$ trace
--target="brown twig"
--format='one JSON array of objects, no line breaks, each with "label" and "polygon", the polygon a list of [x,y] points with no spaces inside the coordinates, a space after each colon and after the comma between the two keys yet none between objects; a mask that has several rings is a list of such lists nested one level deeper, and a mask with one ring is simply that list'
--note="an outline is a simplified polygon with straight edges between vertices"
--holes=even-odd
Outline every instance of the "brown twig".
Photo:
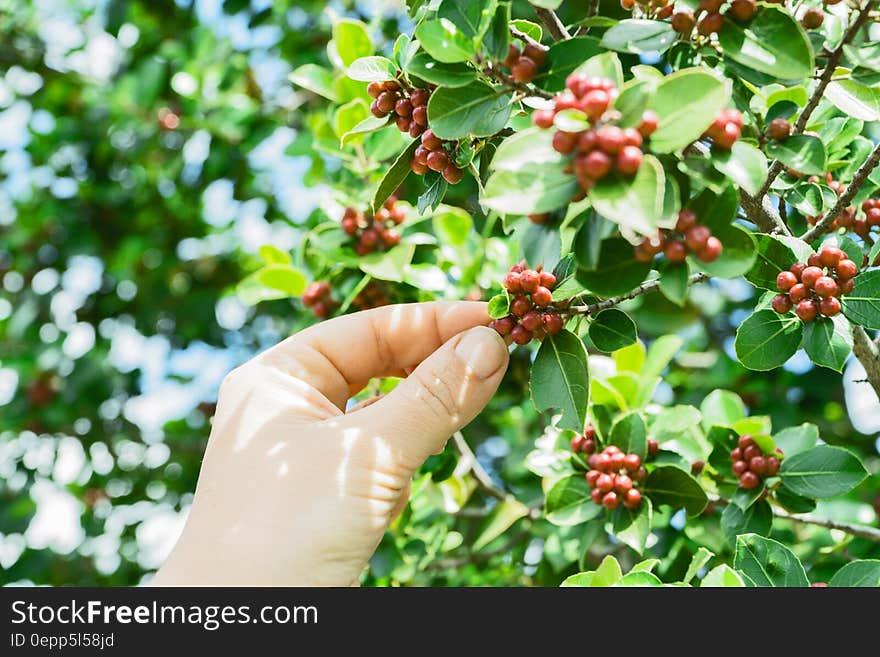
[{"label": "brown twig", "polygon": [[770,200],[765,196],[761,197],[749,195],[745,190],[740,190],[740,202],[748,217],[761,231],[770,234],[779,234],[791,236],[791,232]]},{"label": "brown twig", "polygon": [[570,39],[571,36],[559,18],[553,10],[540,7],[534,7],[536,13],[552,37],[558,41]]},{"label": "brown twig", "polygon": [[[627,293],[609,298],[590,305],[570,306],[567,310],[572,314],[576,314],[591,315],[603,310],[616,306],[624,302],[645,294],[653,292],[659,289],[660,283],[659,279],[655,279],[643,283]],[[698,273],[691,276],[687,285],[693,285],[708,280],[710,277],[706,274],[702,273]]]},{"label": "brown twig", "polygon": [[540,43],[524,32],[523,32],[512,26],[510,26],[509,29],[511,35],[515,37],[528,44],[538,46],[544,48]]}]

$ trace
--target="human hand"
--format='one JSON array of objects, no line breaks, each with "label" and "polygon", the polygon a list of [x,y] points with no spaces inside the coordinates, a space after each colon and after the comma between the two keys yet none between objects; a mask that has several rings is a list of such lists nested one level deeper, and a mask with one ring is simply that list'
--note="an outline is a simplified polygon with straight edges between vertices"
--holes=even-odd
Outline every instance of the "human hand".
[{"label": "human hand", "polygon": [[[326,321],[292,336],[231,372],[221,386],[217,409],[191,512],[180,540],[152,583],[159,585],[354,585],[391,521],[406,503],[411,477],[428,456],[442,450],[448,437],[473,419],[493,395],[509,362],[504,340],[487,326],[486,304],[474,302],[438,302],[383,307]],[[375,377],[412,373],[384,398],[345,412],[347,400]]]}]

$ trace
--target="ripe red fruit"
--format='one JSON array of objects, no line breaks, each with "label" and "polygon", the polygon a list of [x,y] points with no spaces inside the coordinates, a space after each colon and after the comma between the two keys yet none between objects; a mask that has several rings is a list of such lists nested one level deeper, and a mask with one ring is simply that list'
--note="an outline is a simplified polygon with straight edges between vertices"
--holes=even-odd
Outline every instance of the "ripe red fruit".
[{"label": "ripe red fruit", "polygon": [[738,446],[741,450],[745,450],[750,447],[755,445],[754,439],[749,435],[744,435],[739,437],[738,442]]},{"label": "ripe red fruit", "polygon": [[532,121],[535,126],[542,128],[549,128],[553,126],[555,115],[555,111],[547,109],[549,110],[536,110],[532,115]]},{"label": "ripe red fruit", "polygon": [[641,494],[639,490],[633,488],[628,491],[625,495],[624,500],[624,506],[628,509],[633,510],[639,506],[641,502]]},{"label": "ripe red fruit", "polygon": [[[589,470],[585,475],[587,483],[591,488],[595,488],[597,479],[603,474],[597,470]],[[573,438],[572,442],[575,440]]]},{"label": "ripe red fruit", "polygon": [[653,110],[646,110],[642,116],[642,120],[637,129],[643,138],[647,138],[656,131],[659,125],[659,117]]},{"label": "ripe red fruit", "polygon": [[534,293],[540,285],[540,274],[534,270],[528,269],[520,274],[521,285],[523,290],[528,293]]},{"label": "ripe red fruit", "polygon": [[577,142],[578,137],[577,133],[558,131],[553,136],[552,141],[552,145],[555,150],[563,154],[571,153]]},{"label": "ripe red fruit", "polygon": [[527,329],[521,325],[516,325],[511,332],[511,338],[514,343],[518,345],[525,345],[533,338],[532,333]]},{"label": "ripe red fruit", "polygon": [[807,29],[817,29],[824,23],[824,13],[821,9],[815,8],[808,8],[805,12],[801,20],[803,26]]},{"label": "ripe red fruit", "polygon": [[789,291],[789,297],[793,303],[797,303],[807,298],[808,294],[808,290],[804,284],[798,283],[792,287]]},{"label": "ripe red fruit", "polygon": [[426,129],[421,135],[421,144],[430,151],[435,151],[442,148],[442,142],[431,129]]},{"label": "ripe red fruit", "polygon": [[637,454],[627,454],[624,459],[624,468],[632,474],[637,471],[641,464],[641,457]]},{"label": "ripe red fruit", "polygon": [[601,455],[599,454],[592,454],[588,459],[588,464],[591,469],[598,471],[600,471],[598,465],[598,460]]},{"label": "ripe red fruit", "polygon": [[530,299],[529,299],[524,296],[517,296],[511,303],[510,309],[512,314],[518,317],[522,317],[532,309],[533,305]]},{"label": "ripe red fruit", "polygon": [[503,283],[504,287],[510,292],[516,294],[522,291],[521,280],[521,272],[509,271],[505,276]]},{"label": "ripe red fruit", "polygon": [[771,121],[768,128],[768,133],[771,138],[778,141],[782,141],[788,138],[791,132],[791,124],[786,119],[780,118],[776,118]]},{"label": "ripe red fruit", "polygon": [[427,164],[430,169],[439,172],[444,170],[449,163],[449,158],[445,151],[440,150],[436,151],[431,151],[427,158]]},{"label": "ripe red fruit", "polygon": [[602,505],[606,508],[610,510],[616,509],[619,505],[620,501],[618,495],[614,492],[607,492],[602,499]]},{"label": "ripe red fruit", "polygon": [[394,110],[397,115],[403,117],[407,117],[411,115],[413,109],[411,101],[408,99],[404,98],[398,100],[395,105]]},{"label": "ripe red fruit", "polygon": [[851,293],[854,287],[854,282],[853,278],[848,280],[839,282],[840,290],[840,294],[843,295]]},{"label": "ripe red fruit", "polygon": [[595,426],[591,423],[587,423],[584,429],[583,435],[587,438],[593,440],[596,438],[596,431]]},{"label": "ripe red fruit", "polygon": [[804,299],[797,304],[795,311],[798,317],[803,321],[808,322],[814,320],[818,312],[818,307],[811,299]]},{"label": "ripe red fruit", "polygon": [[585,154],[595,150],[597,143],[597,135],[596,130],[591,129],[580,133],[577,143],[577,149],[579,153]]},{"label": "ripe red fruit", "polygon": [[763,455],[761,449],[756,445],[750,445],[743,450],[743,461],[750,462],[752,458]]},{"label": "ripe red fruit", "polygon": [[329,310],[328,305],[320,301],[313,304],[312,311],[315,317],[320,318],[325,318],[329,314]]},{"label": "ripe red fruit", "polygon": [[378,118],[384,118],[387,116],[387,112],[383,112],[378,106],[378,103],[375,99],[370,105],[370,112]]},{"label": "ripe red fruit", "polygon": [[824,274],[823,270],[817,266],[808,266],[803,272],[801,276],[801,282],[808,288],[812,289],[818,279],[822,277]]},{"label": "ripe red fruit", "polygon": [[671,19],[671,24],[674,30],[680,34],[685,35],[689,35],[692,31],[695,24],[694,16],[690,11],[675,12]]},{"label": "ripe red fruit", "polygon": [[748,470],[748,463],[741,460],[739,460],[734,462],[732,467],[734,472],[737,476],[741,475]]},{"label": "ripe red fruit", "polygon": [[611,97],[609,93],[602,89],[593,89],[584,95],[581,100],[581,109],[594,121],[598,120],[607,110],[611,101]]},{"label": "ripe red fruit", "polygon": [[424,106],[427,104],[429,96],[429,91],[425,89],[416,89],[410,93],[410,99],[413,106],[416,107]]},{"label": "ripe red fruit", "polygon": [[517,83],[525,83],[529,82],[534,78],[538,71],[538,64],[530,58],[522,55],[511,68],[511,76]]},{"label": "ripe red fruit", "polygon": [[723,246],[720,240],[714,236],[710,236],[707,241],[705,246],[697,252],[696,257],[704,263],[708,263],[712,262],[718,258],[723,250]]},{"label": "ripe red fruit", "polygon": [[[814,267],[821,268],[821,261],[818,253],[814,253],[816,254],[811,254],[808,258],[807,263],[807,267]],[[803,271],[802,269],[801,276],[802,276]]]},{"label": "ripe red fruit", "polygon": [[701,225],[696,225],[685,231],[685,242],[689,249],[693,251],[698,251],[703,248],[711,235],[711,231],[708,227]]},{"label": "ripe red fruit", "polygon": [[371,228],[367,228],[369,229],[364,230],[361,236],[360,240],[364,245],[369,246],[375,246],[378,242],[380,237],[378,232]]},{"label": "ripe red fruit", "polygon": [[695,214],[690,210],[684,209],[679,212],[677,222],[674,229],[678,232],[683,233],[696,225],[697,219]]},{"label": "ripe red fruit", "polygon": [[533,310],[531,310],[524,315],[521,320],[520,324],[530,331],[534,331],[542,325],[543,319],[541,314]]},{"label": "ripe red fruit", "polygon": [[765,459],[765,473],[769,476],[773,476],[777,474],[779,470],[781,462],[778,458],[773,456],[770,456]]},{"label": "ripe red fruit", "polygon": [[822,299],[819,304],[819,312],[824,316],[831,317],[839,313],[842,308],[841,304],[838,298],[834,296]]},{"label": "ripe red fruit", "polygon": [[463,170],[457,167],[454,163],[451,162],[443,169],[442,174],[443,178],[450,184],[456,184],[461,181],[463,174]]},{"label": "ripe red fruit", "polygon": [[427,159],[431,151],[422,144],[418,145],[413,154],[413,159],[419,163],[427,165]]},{"label": "ripe red fruit", "polygon": [[604,472],[610,471],[611,467],[611,456],[606,453],[597,454],[596,468]]},{"label": "ripe red fruit", "polygon": [[647,442],[647,449],[648,455],[652,457],[657,455],[659,448],[659,443],[655,439],[649,438]]},{"label": "ripe red fruit", "polygon": [[728,151],[739,138],[742,129],[733,122],[727,122],[724,126],[720,134],[714,137],[714,144],[718,147]]},{"label": "ripe red fruit", "polygon": [[707,36],[713,33],[718,32],[723,28],[723,18],[721,14],[716,12],[717,13],[710,13],[700,20],[697,27],[698,33],[704,36]]},{"label": "ripe red fruit", "polygon": [[520,50],[518,46],[514,43],[510,43],[508,47],[508,51],[506,57],[502,62],[502,65],[508,68],[512,67],[520,57]]},{"label": "ripe red fruit", "polygon": [[839,279],[846,280],[854,278],[858,271],[857,265],[852,260],[845,258],[840,261],[836,266],[836,273]]},{"label": "ripe red fruit", "polygon": [[691,463],[691,473],[696,476],[702,473],[702,472],[705,467],[705,461],[697,460]]},{"label": "ripe red fruit", "polygon": [[739,22],[744,22],[750,20],[753,16],[756,10],[756,5],[755,0],[734,0],[727,14]]},{"label": "ripe red fruit", "polygon": [[593,150],[585,156],[579,157],[577,161],[576,166],[588,177],[594,180],[598,180],[604,177],[610,172],[612,165],[612,160],[610,156],[601,150]]},{"label": "ripe red fruit", "polygon": [[635,481],[640,482],[640,483],[645,481],[648,475],[646,468],[642,465],[638,470],[633,477]]},{"label": "ripe red fruit", "polygon": [[846,257],[846,254],[838,247],[831,245],[827,245],[822,247],[819,253],[819,258],[822,265],[829,268],[836,267],[839,262]]},{"label": "ripe red fruit", "polygon": [[554,335],[559,333],[563,328],[564,323],[561,315],[554,313],[546,313],[543,317],[543,321],[544,329],[548,335]]},{"label": "ripe red fruit", "polygon": [[625,145],[630,146],[635,146],[640,147],[643,142],[643,138],[640,132],[634,128],[624,128]]},{"label": "ripe red fruit", "polygon": [[749,469],[757,474],[764,474],[766,469],[766,462],[763,456],[755,456],[750,459],[749,464]]},{"label": "ripe red fruit", "polygon": [[628,176],[635,175],[641,165],[643,157],[643,153],[639,147],[631,145],[626,145],[620,151],[617,156],[616,163],[617,170],[621,175]]},{"label": "ripe red fruit", "polygon": [[413,108],[412,115],[411,115],[414,122],[418,125],[423,127],[427,127],[428,123],[427,110],[425,106],[418,106]]},{"label": "ripe red fruit", "polygon": [[625,457],[626,455],[619,451],[611,454],[611,466],[613,470],[617,471],[624,467]]},{"label": "ripe red fruit", "polygon": [[539,66],[543,64],[546,58],[547,52],[544,48],[537,44],[527,43],[522,51],[522,55],[529,58]]},{"label": "ripe red fruit", "polygon": [[383,92],[384,88],[382,84],[377,81],[373,81],[368,84],[367,91],[370,96],[375,99]]},{"label": "ripe red fruit", "polygon": [[786,314],[790,312],[793,306],[793,304],[788,294],[778,294],[773,299],[771,304],[774,311],[780,314]]},{"label": "ripe red fruit", "polygon": [[602,502],[602,498],[604,497],[604,493],[597,488],[594,488],[591,492],[591,500],[599,506]]},{"label": "ripe red fruit", "polygon": [[621,451],[619,447],[615,445],[608,445],[604,450],[604,452],[610,455],[621,453]]},{"label": "ripe red fruit", "polygon": [[790,267],[789,271],[794,274],[799,281],[802,274],[807,265],[799,262],[794,264]]},{"label": "ripe red fruit", "polygon": [[[570,447],[572,451],[577,453],[581,451],[582,445],[584,440],[583,436],[577,435],[571,439],[570,443]],[[589,481],[589,476],[587,480]]]},{"label": "ripe red fruit", "polygon": [[838,285],[833,278],[826,276],[822,276],[814,284],[814,290],[818,296],[825,298],[835,296],[839,293]]},{"label": "ripe red fruit", "polygon": [[516,324],[516,322],[513,318],[508,316],[503,318],[497,319],[492,322],[492,326],[501,336],[509,335]]},{"label": "ripe red fruit", "polygon": [[880,225],[880,208],[872,207],[865,212],[865,218],[869,226],[876,226]]},{"label": "ripe red fruit", "polygon": [[760,480],[757,474],[750,471],[746,471],[740,475],[740,486],[747,490],[752,490],[756,488],[760,485]]},{"label": "ripe red fruit", "polygon": [[676,240],[669,240],[664,247],[664,254],[671,263],[679,263],[685,261],[687,254],[687,248],[683,242]]},{"label": "ripe red fruit", "polygon": [[552,294],[550,290],[540,285],[532,294],[532,300],[536,305],[544,307],[548,306],[552,304]]},{"label": "ripe red fruit", "polygon": [[699,8],[704,11],[710,14],[718,12],[723,3],[723,0],[700,0],[699,4]]},{"label": "ripe red fruit", "polygon": [[730,457],[732,461],[742,460],[742,449],[738,447],[733,449],[730,453]]},{"label": "ripe red fruit", "polygon": [[629,476],[625,475],[616,475],[614,483],[614,489],[620,494],[625,496],[626,492],[633,488],[633,484],[632,480]]},{"label": "ripe red fruit", "polygon": [[427,165],[419,162],[413,159],[410,164],[412,171],[418,175],[423,175],[427,173],[429,169]]},{"label": "ripe red fruit", "polygon": [[555,275],[550,272],[544,271],[540,273],[540,285],[547,288],[551,290],[555,287],[556,279]]},{"label": "ripe red fruit", "polygon": [[386,91],[381,93],[377,99],[377,107],[382,111],[387,113],[395,108],[397,97],[391,92]]},{"label": "ripe red fruit", "polygon": [[386,248],[390,248],[400,243],[400,234],[396,230],[390,229],[384,229],[380,234],[381,239]]},{"label": "ripe red fruit", "polygon": [[600,490],[604,493],[607,493],[613,490],[614,486],[614,479],[610,474],[604,473],[597,478],[596,483],[596,488]]},{"label": "ripe red fruit", "polygon": [[777,276],[776,283],[779,290],[784,291],[790,290],[798,281],[797,277],[790,271],[782,271]]},{"label": "ripe red fruit", "polygon": [[599,148],[610,154],[616,154],[622,149],[626,141],[626,138],[622,129],[616,126],[606,125],[597,131],[597,144]]}]

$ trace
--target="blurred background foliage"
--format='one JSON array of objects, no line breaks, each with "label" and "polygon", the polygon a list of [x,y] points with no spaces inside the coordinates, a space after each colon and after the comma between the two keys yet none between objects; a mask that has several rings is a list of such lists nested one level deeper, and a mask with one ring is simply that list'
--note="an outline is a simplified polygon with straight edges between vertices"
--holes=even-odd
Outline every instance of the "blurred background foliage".
[{"label": "blurred background foliage", "polygon": [[[261,264],[256,252],[263,243],[292,251],[308,229],[326,220],[325,199],[359,200],[359,177],[337,159],[312,147],[327,111],[320,98],[291,84],[287,74],[307,62],[329,66],[327,47],[335,17],[346,16],[367,22],[378,50],[387,51],[397,34],[411,28],[402,2],[305,2],[258,0],[0,0],[0,583],[123,585],[141,583],[160,565],[177,536],[194,490],[219,382],[231,367],[315,319],[294,299],[246,305],[235,295],[235,284]],[[773,373],[748,372],[731,358],[733,331],[755,303],[753,288],[740,281],[723,281],[695,288],[684,311],[654,294],[632,303],[644,341],[673,331],[686,340],[657,393],[658,404],[699,403],[708,392],[722,387],[740,393],[752,414],[771,416],[775,428],[814,421],[825,441],[854,449],[876,473],[880,408],[855,360],[841,376],[814,366],[801,354]],[[481,550],[470,549],[495,501],[464,476],[436,484],[429,473],[416,482],[412,503],[383,542],[363,580],[365,584],[554,585],[582,566],[593,568],[608,551],[632,562],[626,547],[585,535],[585,527],[561,528],[527,517]],[[525,503],[541,499],[540,481],[523,464],[550,419],[534,413],[527,391],[529,350],[519,349],[498,396],[465,433],[487,473]],[[464,244],[441,249],[446,284],[431,293],[404,285],[393,291],[393,299],[489,297],[491,284],[517,254],[516,237],[502,239],[499,225],[483,262],[457,272],[470,247]],[[723,553],[717,515],[695,526],[661,520],[654,551],[663,555],[663,579],[680,577],[701,542]],[[851,556],[871,556],[870,546],[834,542],[827,531],[781,523],[773,534],[813,561],[812,579],[824,579]],[[876,525],[876,476],[834,509],[839,518]],[[484,229],[471,182],[456,186],[446,200],[472,212],[476,230]],[[427,465],[435,473],[457,466],[451,449]],[[413,201],[420,191],[412,181],[403,196]],[[603,3],[603,12],[620,13],[616,2]]]}]

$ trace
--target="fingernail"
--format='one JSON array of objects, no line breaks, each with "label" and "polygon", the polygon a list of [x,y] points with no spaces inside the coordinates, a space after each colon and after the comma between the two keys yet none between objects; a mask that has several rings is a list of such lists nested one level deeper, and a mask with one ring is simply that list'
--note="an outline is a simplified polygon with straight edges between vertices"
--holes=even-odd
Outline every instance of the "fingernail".
[{"label": "fingernail", "polygon": [[477,378],[486,378],[494,374],[507,363],[508,353],[505,343],[497,332],[487,327],[481,326],[467,330],[461,338],[455,348],[454,354]]}]

